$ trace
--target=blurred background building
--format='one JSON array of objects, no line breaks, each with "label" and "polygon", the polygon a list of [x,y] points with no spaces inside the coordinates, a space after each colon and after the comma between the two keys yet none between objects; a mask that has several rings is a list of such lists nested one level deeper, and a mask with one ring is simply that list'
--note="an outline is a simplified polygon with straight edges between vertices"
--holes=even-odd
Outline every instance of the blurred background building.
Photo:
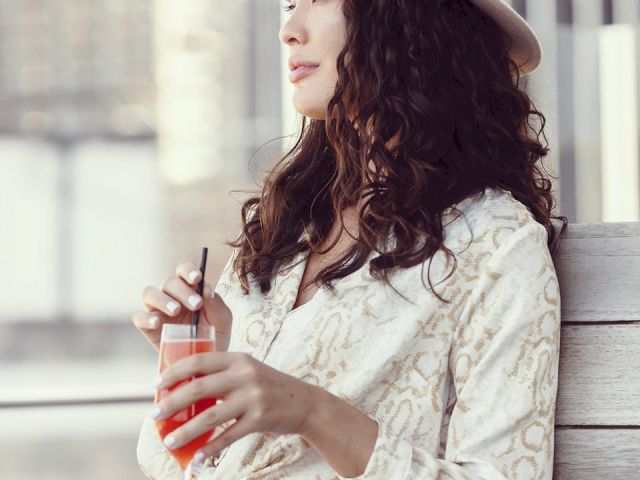
[{"label": "blurred background building", "polygon": [[[292,109],[286,62],[288,54],[277,35],[284,18],[280,0],[247,0],[220,2],[161,0],[0,0],[0,252],[0,434],[0,478],[30,480],[144,478],[136,465],[135,446],[142,419],[152,405],[151,379],[156,375],[156,352],[132,326],[131,315],[142,308],[141,294],[145,285],[159,285],[181,260],[198,262],[201,246],[210,247],[207,280],[214,284],[230,250],[222,241],[234,238],[240,226],[239,205],[284,151],[299,127],[300,116]],[[640,220],[639,40],[640,0],[515,0],[510,2],[532,25],[543,43],[543,64],[526,79],[526,90],[547,119],[545,130],[551,151],[544,164],[559,181],[553,182],[562,213],[572,222],[633,221]]]}]

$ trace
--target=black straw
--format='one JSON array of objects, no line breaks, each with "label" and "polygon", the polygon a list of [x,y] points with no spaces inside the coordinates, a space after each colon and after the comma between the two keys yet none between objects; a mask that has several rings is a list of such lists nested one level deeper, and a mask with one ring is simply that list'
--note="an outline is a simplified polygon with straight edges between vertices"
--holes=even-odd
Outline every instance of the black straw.
[{"label": "black straw", "polygon": [[[203,298],[203,293],[205,278],[205,272],[207,259],[208,249],[207,247],[203,247],[202,251],[200,268],[201,276],[201,280],[198,285],[197,289],[197,293]],[[199,322],[200,314],[201,309],[204,308],[204,298],[202,308],[194,312],[192,319],[191,338],[197,337],[197,327]]]}]

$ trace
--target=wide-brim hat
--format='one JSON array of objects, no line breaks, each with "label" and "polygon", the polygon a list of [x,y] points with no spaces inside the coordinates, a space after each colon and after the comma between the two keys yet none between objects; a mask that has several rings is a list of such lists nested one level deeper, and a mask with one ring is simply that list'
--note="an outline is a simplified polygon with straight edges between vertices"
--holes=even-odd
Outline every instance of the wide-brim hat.
[{"label": "wide-brim hat", "polygon": [[523,76],[532,72],[541,63],[542,55],[542,48],[538,37],[524,18],[508,4],[503,0],[469,0],[486,14],[493,18],[512,40],[512,45],[508,55],[515,61],[519,69],[519,76]]}]

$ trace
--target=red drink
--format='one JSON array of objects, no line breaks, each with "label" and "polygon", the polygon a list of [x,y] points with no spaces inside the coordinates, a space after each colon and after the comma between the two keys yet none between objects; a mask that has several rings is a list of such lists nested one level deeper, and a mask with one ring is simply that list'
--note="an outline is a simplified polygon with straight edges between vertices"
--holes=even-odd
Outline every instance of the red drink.
[{"label": "red drink", "polygon": [[[162,338],[159,357],[159,369],[160,373],[168,366],[185,357],[198,353],[215,351],[213,339],[209,338],[178,339],[172,340]],[[203,411],[208,409],[216,404],[217,398],[200,399],[193,404],[175,413],[169,418],[155,421],[156,429],[162,439],[174,430],[190,420]],[[214,428],[179,448],[167,449],[176,459],[184,471],[192,459],[196,451],[208,443],[215,430]],[[204,376],[200,374],[168,387],[157,389],[155,400],[156,404],[175,390],[187,384],[193,379]]]}]

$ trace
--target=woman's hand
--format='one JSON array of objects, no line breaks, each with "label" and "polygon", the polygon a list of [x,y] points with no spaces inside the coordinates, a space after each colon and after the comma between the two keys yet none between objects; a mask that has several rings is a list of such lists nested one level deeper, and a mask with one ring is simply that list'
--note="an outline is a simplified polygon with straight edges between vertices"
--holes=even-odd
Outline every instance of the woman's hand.
[{"label": "woman's hand", "polygon": [[160,337],[163,323],[189,324],[195,311],[202,309],[200,316],[200,320],[203,324],[216,327],[216,351],[224,351],[228,349],[232,326],[232,313],[218,294],[211,298],[214,289],[206,281],[203,290],[203,297],[197,294],[196,288],[202,276],[198,267],[190,262],[183,262],[177,266],[175,275],[167,277],[160,288],[149,286],[143,290],[143,299],[145,310],[136,312],[132,317],[133,323],[159,353],[160,346]]},{"label": "woman's hand", "polygon": [[[176,389],[156,405],[160,413],[154,419],[164,419],[202,399],[213,397],[224,400],[204,411],[165,437],[165,444],[170,448],[177,448],[210,430],[232,419],[237,419],[234,423],[201,449],[204,458],[213,456],[237,440],[252,432],[271,432],[283,434],[296,433],[305,434],[309,417],[313,409],[316,387],[297,378],[274,369],[244,352],[207,352],[188,356],[167,367],[162,373],[162,389],[198,374],[204,375]],[[172,444],[171,437],[176,441]]]}]

